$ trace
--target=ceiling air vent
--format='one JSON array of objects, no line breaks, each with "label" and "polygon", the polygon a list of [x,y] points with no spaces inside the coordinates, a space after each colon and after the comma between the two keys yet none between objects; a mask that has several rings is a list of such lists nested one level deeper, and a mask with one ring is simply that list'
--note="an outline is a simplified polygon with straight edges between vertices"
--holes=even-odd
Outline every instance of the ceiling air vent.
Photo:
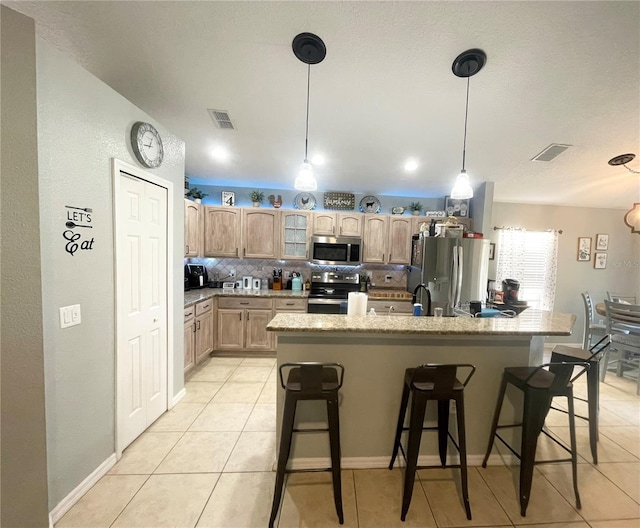
[{"label": "ceiling air vent", "polygon": [[227,129],[234,130],[235,128],[227,111],[216,110],[212,109],[208,109],[209,114],[218,128],[223,129]]},{"label": "ceiling air vent", "polygon": [[548,162],[552,160],[571,146],[572,145],[560,144],[551,144],[541,152],[534,157],[531,161],[537,161]]}]

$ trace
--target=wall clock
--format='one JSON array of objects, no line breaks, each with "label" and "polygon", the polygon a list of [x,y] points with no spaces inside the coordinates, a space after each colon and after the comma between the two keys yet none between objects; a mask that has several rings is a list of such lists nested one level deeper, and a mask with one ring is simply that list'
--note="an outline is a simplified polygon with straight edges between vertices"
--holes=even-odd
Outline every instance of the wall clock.
[{"label": "wall clock", "polygon": [[143,122],[137,122],[132,126],[131,133],[131,144],[133,152],[140,163],[144,166],[150,168],[157,168],[162,164],[164,153],[162,141],[160,135],[153,125]]},{"label": "wall clock", "polygon": [[229,206],[234,206],[235,204],[235,192],[229,191],[222,191],[222,197],[221,201],[222,205]]}]

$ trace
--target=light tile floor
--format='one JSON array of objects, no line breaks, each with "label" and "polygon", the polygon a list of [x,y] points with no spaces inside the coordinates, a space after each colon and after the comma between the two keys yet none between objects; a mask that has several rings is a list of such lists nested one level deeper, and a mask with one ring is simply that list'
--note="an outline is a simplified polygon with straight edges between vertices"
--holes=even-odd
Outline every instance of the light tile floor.
[{"label": "light tile floor", "polygon": [[[120,461],[57,523],[56,527],[173,527],[262,528],[267,527],[274,485],[276,372],[274,358],[213,358],[196,371],[186,384],[187,395],[176,407],[162,416],[125,451]],[[342,470],[342,478],[345,527],[376,528],[409,527],[459,527],[463,526],[561,528],[640,528],[640,398],[635,395],[635,383],[609,374],[601,387],[600,463],[596,466],[591,463],[586,422],[578,419],[579,483],[583,509],[575,509],[570,464],[537,465],[527,517],[520,517],[517,494],[518,467],[494,466],[469,468],[469,483],[473,520],[467,521],[460,500],[458,470],[420,470],[406,522],[399,521],[403,472],[399,469]],[[334,509],[330,473],[304,473],[289,476],[278,520],[279,528],[321,528],[339,526]],[[569,438],[565,414],[552,410],[547,420],[548,431],[562,439]],[[557,450],[554,443],[541,437],[539,455],[553,457]],[[576,384],[576,395],[587,393],[583,380]],[[578,411],[585,413],[584,404],[578,403]]]}]

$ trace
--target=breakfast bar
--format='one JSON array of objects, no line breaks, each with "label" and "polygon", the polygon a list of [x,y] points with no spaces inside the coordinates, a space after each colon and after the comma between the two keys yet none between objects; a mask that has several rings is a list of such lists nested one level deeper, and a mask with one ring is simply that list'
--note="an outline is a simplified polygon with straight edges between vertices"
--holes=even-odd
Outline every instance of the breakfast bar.
[{"label": "breakfast bar", "polygon": [[[289,362],[308,361],[341,363],[345,369],[344,385],[340,391],[340,430],[343,467],[387,467],[391,453],[405,369],[426,363],[471,363],[478,369],[465,391],[465,407],[468,462],[472,465],[480,465],[486,448],[503,369],[508,366],[542,365],[545,336],[569,336],[576,319],[574,315],[529,309],[516,318],[426,317],[400,316],[361,316],[281,313],[276,315],[266,327],[277,334],[277,365]],[[328,440],[324,434],[294,435],[291,457],[294,468],[317,467],[329,458]],[[300,402],[295,420],[303,427],[317,426],[326,422],[326,411],[321,402]],[[519,421],[522,402],[517,391],[507,393],[502,415],[504,420]],[[421,463],[437,463],[437,436],[425,435],[421,447]],[[278,437],[280,430],[284,393],[278,382],[277,411]],[[427,421],[435,423],[435,405],[427,410]],[[455,428],[452,424],[451,433],[456,438]]]}]

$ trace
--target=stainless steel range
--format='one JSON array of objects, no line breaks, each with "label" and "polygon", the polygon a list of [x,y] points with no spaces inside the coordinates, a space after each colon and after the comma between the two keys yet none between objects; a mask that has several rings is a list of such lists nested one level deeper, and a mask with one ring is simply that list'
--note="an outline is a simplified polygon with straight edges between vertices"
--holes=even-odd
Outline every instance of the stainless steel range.
[{"label": "stainless steel range", "polygon": [[346,306],[349,292],[359,291],[360,287],[360,281],[358,273],[317,272],[313,272],[311,276],[311,287],[308,299],[308,313],[336,314],[341,313],[341,304],[344,303],[342,313],[346,313]]}]

